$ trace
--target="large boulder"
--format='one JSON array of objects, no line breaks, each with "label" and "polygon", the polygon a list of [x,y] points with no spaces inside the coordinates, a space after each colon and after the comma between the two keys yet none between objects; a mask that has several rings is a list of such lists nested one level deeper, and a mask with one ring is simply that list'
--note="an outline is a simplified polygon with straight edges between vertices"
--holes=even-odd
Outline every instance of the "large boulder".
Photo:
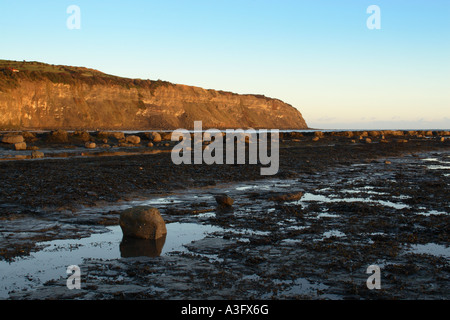
[{"label": "large boulder", "polygon": [[154,240],[162,237],[168,233],[163,219],[160,214],[159,210],[155,208],[140,206],[142,207],[136,207],[123,211],[120,215],[119,223],[123,233],[124,237],[128,237],[140,239],[150,239]]},{"label": "large boulder", "polygon": [[24,137],[21,135],[6,135],[2,137],[2,142],[8,144],[13,144],[20,143],[24,142]]}]

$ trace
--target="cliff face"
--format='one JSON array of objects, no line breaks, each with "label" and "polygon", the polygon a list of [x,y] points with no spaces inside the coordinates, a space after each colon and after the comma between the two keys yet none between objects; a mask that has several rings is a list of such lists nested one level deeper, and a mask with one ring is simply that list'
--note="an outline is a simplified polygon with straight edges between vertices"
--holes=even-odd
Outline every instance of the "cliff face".
[{"label": "cliff face", "polygon": [[127,79],[106,75],[96,71],[57,66],[58,73],[52,73],[51,70],[42,71],[43,64],[38,65],[42,68],[31,71],[26,62],[18,66],[19,73],[3,67],[0,62],[0,128],[41,129],[70,129],[169,130],[180,128],[192,129],[195,120],[203,120],[203,128],[254,128],[303,129],[308,127],[299,111],[293,107],[279,100],[253,95],[243,95],[157,81]]}]

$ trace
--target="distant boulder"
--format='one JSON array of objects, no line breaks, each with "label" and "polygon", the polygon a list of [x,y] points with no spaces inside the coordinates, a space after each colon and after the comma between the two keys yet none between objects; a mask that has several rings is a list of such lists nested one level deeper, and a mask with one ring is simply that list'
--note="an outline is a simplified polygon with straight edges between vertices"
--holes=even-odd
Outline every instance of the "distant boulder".
[{"label": "distant boulder", "polygon": [[67,131],[63,130],[55,130],[57,131],[53,131],[48,135],[47,140],[47,142],[54,143],[68,143],[69,141],[68,135]]},{"label": "distant boulder", "polygon": [[20,143],[15,143],[14,146],[15,150],[25,150],[27,149],[27,145],[26,142],[18,142]]},{"label": "distant boulder", "polygon": [[139,144],[141,141],[140,137],[139,137],[135,135],[129,135],[131,136],[127,136],[125,140],[127,144],[128,143],[135,144]]},{"label": "distant boulder", "polygon": [[269,200],[272,201],[282,202],[285,201],[295,201],[300,200],[303,195],[303,193],[301,192],[293,192],[295,193],[279,194],[275,195],[270,197]]},{"label": "distant boulder", "polygon": [[125,139],[125,134],[122,132],[113,132],[99,131],[97,134],[98,138],[101,139],[105,139],[112,137],[116,139],[117,140],[121,140]]},{"label": "distant boulder", "polygon": [[79,139],[84,142],[87,142],[91,140],[91,136],[90,136],[89,132],[85,131],[75,131],[73,134],[73,136]]},{"label": "distant boulder", "polygon": [[90,149],[95,149],[97,147],[96,143],[92,142],[86,142],[85,144],[85,148]]},{"label": "distant boulder", "polygon": [[2,142],[8,144],[14,144],[24,142],[24,137],[21,135],[6,135],[2,137]]},{"label": "distant boulder", "polygon": [[44,158],[44,153],[40,151],[34,150],[33,152],[32,150],[31,158],[34,159]]},{"label": "distant boulder", "polygon": [[147,134],[148,139],[155,143],[157,142],[161,142],[162,140],[161,135],[157,132],[151,132]]},{"label": "distant boulder", "polygon": [[216,202],[222,207],[229,207],[233,205],[234,201],[232,198],[226,195],[219,195],[215,196],[215,198]]}]

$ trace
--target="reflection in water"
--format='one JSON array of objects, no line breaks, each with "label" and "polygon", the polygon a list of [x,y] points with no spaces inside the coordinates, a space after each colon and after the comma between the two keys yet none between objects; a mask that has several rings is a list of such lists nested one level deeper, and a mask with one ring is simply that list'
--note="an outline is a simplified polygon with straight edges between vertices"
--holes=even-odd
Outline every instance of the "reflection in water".
[{"label": "reflection in water", "polygon": [[123,237],[123,238],[120,244],[120,252],[122,258],[135,257],[145,256],[150,257],[158,257],[161,255],[162,249],[165,243],[166,237],[166,233],[162,237],[155,240],[139,239],[128,237]]}]

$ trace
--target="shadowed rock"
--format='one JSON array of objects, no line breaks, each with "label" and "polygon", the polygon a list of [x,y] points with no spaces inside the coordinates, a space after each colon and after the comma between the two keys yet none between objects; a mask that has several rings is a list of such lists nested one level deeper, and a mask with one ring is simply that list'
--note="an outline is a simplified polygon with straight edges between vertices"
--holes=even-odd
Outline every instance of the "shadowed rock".
[{"label": "shadowed rock", "polygon": [[123,211],[120,216],[119,223],[122,229],[124,237],[128,237],[142,239],[159,239],[168,233],[163,218],[162,218],[158,209],[149,207],[136,207]]},{"label": "shadowed rock", "polygon": [[293,193],[285,194],[280,194],[270,197],[269,200],[274,201],[295,201],[300,200],[300,199],[303,195],[303,193],[301,192],[297,192]]},{"label": "shadowed rock", "polygon": [[215,198],[216,202],[222,207],[229,207],[233,205],[234,201],[233,199],[226,195],[219,195],[215,196]]}]

